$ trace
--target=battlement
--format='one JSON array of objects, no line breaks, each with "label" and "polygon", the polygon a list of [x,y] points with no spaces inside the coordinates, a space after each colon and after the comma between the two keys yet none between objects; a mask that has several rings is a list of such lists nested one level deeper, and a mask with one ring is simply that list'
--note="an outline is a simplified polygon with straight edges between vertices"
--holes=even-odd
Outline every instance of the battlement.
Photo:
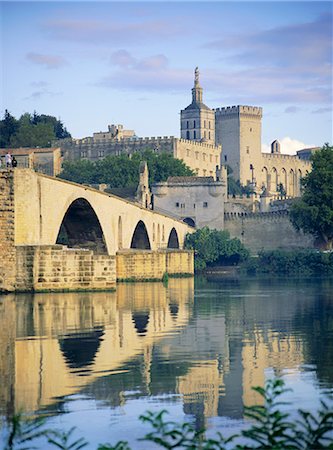
[{"label": "battlement", "polygon": [[239,105],[235,106],[231,106],[219,108],[214,109],[216,115],[218,116],[237,115],[249,115],[254,116],[260,118],[262,117],[262,107],[251,106],[243,105]]},{"label": "battlement", "polygon": [[266,159],[264,160],[277,161],[302,161],[302,163],[308,164],[309,168],[310,169],[312,165],[311,161],[302,160],[298,155],[292,155],[280,153],[281,154],[263,153],[262,152],[262,157]]},{"label": "battlement", "polygon": [[275,220],[281,217],[285,217],[289,215],[289,211],[286,209],[277,210],[266,212],[230,212],[224,213],[224,219],[229,221],[233,220],[237,221],[250,220]]},{"label": "battlement", "polygon": [[126,143],[126,145],[135,145],[139,143],[141,144],[164,143],[169,143],[177,139],[173,136],[160,136],[156,137],[144,137],[118,138],[102,139],[104,140],[95,139],[92,137],[88,137],[80,139],[71,139],[65,140],[61,142],[56,140],[56,142],[66,146],[82,146],[87,145],[92,146],[96,146],[100,147],[104,145],[115,145],[121,143]]},{"label": "battlement", "polygon": [[204,142],[195,141],[191,140],[187,140],[182,138],[176,138],[176,141],[187,144],[192,145],[194,144],[201,147],[212,150],[222,150],[221,145],[217,145],[211,144]]}]

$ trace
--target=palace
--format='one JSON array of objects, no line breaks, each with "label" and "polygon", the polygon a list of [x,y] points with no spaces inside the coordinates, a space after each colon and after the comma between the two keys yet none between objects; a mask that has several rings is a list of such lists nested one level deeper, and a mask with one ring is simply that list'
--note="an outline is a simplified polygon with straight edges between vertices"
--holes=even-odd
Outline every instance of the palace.
[{"label": "palace", "polygon": [[124,130],[122,125],[109,125],[108,131],[95,133],[90,137],[79,139],[67,139],[54,142],[54,145],[61,148],[65,160],[89,159],[95,161],[110,155],[131,154],[135,152],[150,149],[156,152],[171,152],[175,158],[181,159],[199,176],[215,176],[216,166],[229,165],[233,171],[233,176],[243,185],[251,185],[257,194],[265,192],[274,197],[278,195],[283,191],[286,196],[295,197],[300,195],[300,179],[311,170],[311,162],[300,155],[288,155],[280,153],[280,143],[275,140],[272,144],[270,153],[261,153],[262,107],[240,105],[211,109],[203,103],[203,90],[200,84],[198,67],[195,73],[191,104],[181,111],[180,130],[181,138],[163,136],[142,138],[136,136],[134,130]]}]

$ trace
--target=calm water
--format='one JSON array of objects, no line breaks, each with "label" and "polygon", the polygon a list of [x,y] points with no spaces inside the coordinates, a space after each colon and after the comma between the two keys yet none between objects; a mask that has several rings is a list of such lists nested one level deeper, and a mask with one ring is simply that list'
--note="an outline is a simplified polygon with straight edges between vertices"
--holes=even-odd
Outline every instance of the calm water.
[{"label": "calm water", "polygon": [[324,394],[333,393],[333,280],[248,279],[239,281],[227,280],[182,279],[169,281],[168,288],[159,283],[119,284],[116,293],[84,293],[21,295],[0,296],[0,414],[4,416],[16,411],[30,411],[49,415],[49,425],[66,430],[75,425],[78,429],[76,437],[83,436],[92,444],[88,448],[95,449],[97,443],[114,442],[126,438],[134,449],[148,449],[147,443],[136,442],[148,429],[138,420],[138,416],[148,410],[168,409],[171,420],[192,421],[200,428],[204,424],[212,435],[218,430],[229,435],[244,426],[243,406],[259,402],[250,386],[262,385],[267,378],[280,375],[293,390],[286,398],[293,403],[288,407],[292,412],[299,407],[314,410]]}]

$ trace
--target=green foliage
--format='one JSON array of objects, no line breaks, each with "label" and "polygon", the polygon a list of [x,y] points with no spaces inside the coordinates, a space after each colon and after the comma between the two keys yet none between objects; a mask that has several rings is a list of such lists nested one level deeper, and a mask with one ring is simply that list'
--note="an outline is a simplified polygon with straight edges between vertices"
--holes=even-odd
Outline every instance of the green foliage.
[{"label": "green foliage", "polygon": [[0,121],[0,147],[8,148],[11,147],[49,147],[52,140],[70,137],[70,135],[60,120],[56,119],[55,117],[43,114],[39,116],[35,111],[32,116],[30,113],[25,113],[17,121],[6,109],[4,119]]},{"label": "green foliage", "polygon": [[60,177],[61,178],[79,183],[96,184],[109,184],[113,187],[119,188],[126,187],[133,187],[137,186],[139,179],[139,167],[141,161],[147,161],[149,172],[149,182],[152,183],[166,180],[170,176],[190,176],[194,173],[180,160],[174,158],[172,154],[166,153],[158,154],[148,150],[141,152],[136,152],[130,157],[126,155],[114,156],[109,156],[96,162],[92,162],[85,160],[80,160],[72,162],[65,162]]},{"label": "green foliage", "polygon": [[246,262],[245,267],[248,273],[265,273],[283,275],[322,275],[333,274],[333,252],[327,253],[309,249],[292,251],[281,250],[265,251],[259,252],[258,258],[251,258]]},{"label": "green foliage", "polygon": [[333,236],[333,148],[326,143],[323,148],[314,154],[312,160],[312,171],[302,179],[303,191],[302,197],[294,203],[290,212],[290,218],[295,228],[314,235],[324,244],[326,248],[332,248]]},{"label": "green foliage", "polygon": [[210,230],[207,226],[191,234],[187,234],[185,241],[185,248],[195,250],[195,270],[202,270],[208,266],[217,265],[235,265],[246,260],[249,256],[249,252],[237,238],[231,239],[228,231]]},{"label": "green foliage", "polygon": [[[157,448],[171,449],[212,450],[248,450],[252,449],[291,450],[312,450],[333,449],[333,410],[322,400],[320,410],[315,414],[302,410],[298,410],[298,416],[291,419],[289,412],[282,412],[281,407],[290,404],[279,399],[288,391],[281,379],[268,380],[264,388],[260,387],[252,388],[262,397],[263,403],[245,408],[244,415],[251,420],[251,426],[239,433],[226,438],[219,432],[214,439],[207,437],[204,429],[198,431],[192,423],[181,424],[165,420],[166,410],[156,413],[148,412],[139,417],[143,422],[149,424],[152,429],[140,440],[156,444]],[[40,431],[40,424],[36,422],[25,423],[20,416],[15,416],[11,422],[8,441],[5,450],[27,450],[35,447],[22,447],[21,444],[45,435],[50,445],[62,450],[79,450],[89,444],[82,438],[76,440],[72,439],[73,428],[67,432],[49,431]],[[106,444],[99,445],[97,450],[131,450],[127,441],[119,441],[116,445]],[[242,443],[237,443],[240,439]]]},{"label": "green foliage", "polygon": [[31,446],[30,443],[35,440],[43,436],[47,436],[48,430],[44,429],[44,420],[40,418],[35,419],[31,420],[24,419],[21,414],[15,414],[11,419],[8,429],[8,436],[7,441],[4,448],[6,450],[27,450],[36,448],[35,446]]},{"label": "green foliage", "polygon": [[0,148],[5,148],[9,147],[11,138],[17,131],[19,127],[19,123],[18,122],[8,111],[9,110],[5,110],[4,118],[0,122]]},{"label": "green foliage", "polygon": [[48,439],[48,443],[51,444],[59,449],[64,450],[79,450],[87,446],[88,442],[83,439],[85,438],[81,438],[74,440],[72,439],[72,435],[75,430],[75,427],[72,427],[69,431],[65,432],[61,431],[52,431],[47,434],[49,434]]},{"label": "green foliage", "polygon": [[140,416],[140,419],[145,423],[149,423],[153,430],[145,435],[141,440],[155,443],[159,446],[169,450],[178,448],[195,450],[196,449],[201,450],[216,449],[223,450],[227,448],[224,446],[233,440],[234,436],[233,436],[225,440],[219,432],[216,439],[206,439],[204,435],[205,430],[196,430],[194,425],[189,423],[179,424],[172,421],[165,421],[164,416],[167,412],[164,410],[158,413],[147,412],[146,414]]}]

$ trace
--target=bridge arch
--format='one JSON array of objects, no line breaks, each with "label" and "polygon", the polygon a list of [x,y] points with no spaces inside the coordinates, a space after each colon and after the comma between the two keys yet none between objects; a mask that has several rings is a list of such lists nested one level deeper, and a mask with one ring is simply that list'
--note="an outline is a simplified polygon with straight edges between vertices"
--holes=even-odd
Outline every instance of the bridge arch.
[{"label": "bridge arch", "polygon": [[73,201],[69,206],[62,220],[56,241],[57,244],[63,244],[72,247],[86,248],[92,250],[96,253],[101,254],[107,254],[107,248],[103,231],[99,220],[94,210],[89,202],[84,198],[80,197]]},{"label": "bridge arch", "polygon": [[151,247],[146,227],[143,221],[140,220],[137,224],[134,231],[131,242],[131,244],[130,248],[143,249],[151,250]]},{"label": "bridge arch", "polygon": [[179,242],[178,235],[174,227],[173,227],[171,231],[170,230],[169,240],[168,238],[167,248],[178,249],[179,249]]}]

